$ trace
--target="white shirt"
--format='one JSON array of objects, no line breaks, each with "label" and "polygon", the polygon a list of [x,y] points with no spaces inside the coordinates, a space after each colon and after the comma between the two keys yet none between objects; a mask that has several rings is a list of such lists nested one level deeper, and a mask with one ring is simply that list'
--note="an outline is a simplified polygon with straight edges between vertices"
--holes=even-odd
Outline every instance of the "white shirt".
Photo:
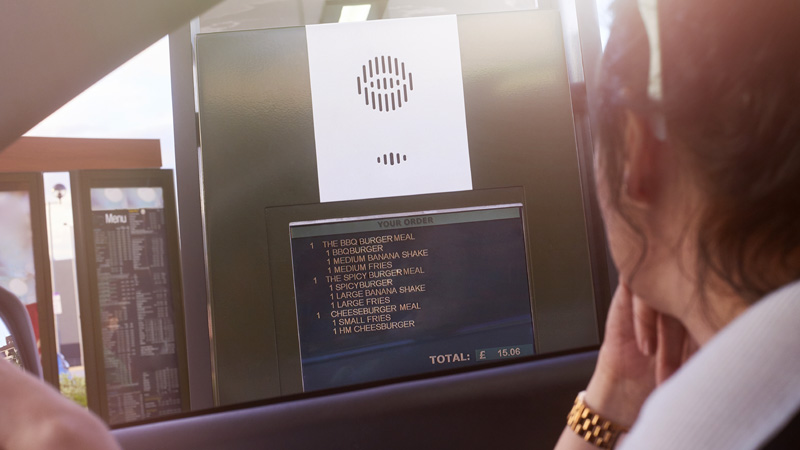
[{"label": "white shirt", "polygon": [[630,433],[622,441],[618,449],[691,449],[714,450],[753,449],[767,442],[788,423],[800,406],[800,281],[796,281],[770,294],[752,306],[719,332],[675,374],[650,395]]}]

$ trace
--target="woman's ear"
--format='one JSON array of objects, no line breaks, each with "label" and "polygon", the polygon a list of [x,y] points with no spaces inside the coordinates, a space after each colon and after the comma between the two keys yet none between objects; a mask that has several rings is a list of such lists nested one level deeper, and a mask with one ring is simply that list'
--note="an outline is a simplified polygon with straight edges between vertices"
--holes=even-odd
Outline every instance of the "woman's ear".
[{"label": "woman's ear", "polygon": [[624,134],[625,156],[622,189],[622,195],[638,206],[643,207],[652,206],[658,198],[661,187],[661,173],[659,152],[663,144],[656,139],[651,130],[647,119],[629,110],[625,114]]}]

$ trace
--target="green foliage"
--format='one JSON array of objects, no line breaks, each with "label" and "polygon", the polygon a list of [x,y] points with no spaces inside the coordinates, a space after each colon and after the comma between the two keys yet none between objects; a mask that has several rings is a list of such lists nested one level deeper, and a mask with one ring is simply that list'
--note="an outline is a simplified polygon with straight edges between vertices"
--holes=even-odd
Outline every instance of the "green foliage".
[{"label": "green foliage", "polygon": [[78,404],[84,407],[87,407],[87,398],[85,378],[73,376],[71,380],[67,375],[60,375],[60,388],[61,392],[65,397],[69,398]]}]

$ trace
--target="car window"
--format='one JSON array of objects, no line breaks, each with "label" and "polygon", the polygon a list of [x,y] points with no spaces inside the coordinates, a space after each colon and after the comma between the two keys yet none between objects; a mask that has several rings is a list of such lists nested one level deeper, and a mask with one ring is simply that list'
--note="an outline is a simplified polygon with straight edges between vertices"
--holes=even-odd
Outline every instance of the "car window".
[{"label": "car window", "polygon": [[[476,363],[492,364],[597,344],[601,331],[595,307],[608,295],[608,270],[592,261],[605,260],[604,243],[593,231],[590,176],[591,136],[585,117],[587,67],[593,42],[577,32],[586,15],[595,18],[575,2],[548,0],[490,1],[377,1],[373,2],[227,0],[147,50],[28,133],[31,137],[142,138],[159,140],[163,167],[174,171],[183,295],[181,317],[186,327],[187,409],[196,410],[439,372],[468,370]],[[461,154],[473,169],[452,187],[417,191],[408,187],[396,194],[324,201],[319,173],[321,113],[313,109],[322,102],[310,64],[306,25],[375,21],[381,29],[388,19],[438,18],[444,24],[451,16],[459,61],[461,119],[452,126],[464,128]],[[117,360],[116,348],[104,348],[107,358],[95,355],[87,365],[81,329],[75,235],[70,177],[64,172],[44,175],[52,265],[53,307],[58,342],[54,362],[62,392],[83,405],[90,404],[93,374]],[[370,109],[397,111],[423,101],[424,83],[438,83],[398,56],[376,55],[357,64],[351,87]],[[419,154],[409,147],[394,152],[376,147],[369,170],[414,167]],[[144,411],[147,401],[140,390],[163,379],[130,379],[129,410]],[[173,416],[173,409],[149,415],[135,412],[115,424]],[[398,84],[375,98],[375,82]],[[344,174],[330,183],[334,190],[353,180]],[[256,74],[273,89],[248,85]],[[436,221],[456,215],[461,218],[441,229]],[[326,310],[308,306],[324,293]],[[302,238],[301,228],[317,227],[317,233]],[[483,218],[485,211],[517,214]],[[326,253],[301,253],[313,244]],[[430,291],[456,293],[442,300]],[[456,151],[447,170],[455,172]],[[433,345],[447,340],[459,345]],[[342,222],[354,228],[341,232]]]}]

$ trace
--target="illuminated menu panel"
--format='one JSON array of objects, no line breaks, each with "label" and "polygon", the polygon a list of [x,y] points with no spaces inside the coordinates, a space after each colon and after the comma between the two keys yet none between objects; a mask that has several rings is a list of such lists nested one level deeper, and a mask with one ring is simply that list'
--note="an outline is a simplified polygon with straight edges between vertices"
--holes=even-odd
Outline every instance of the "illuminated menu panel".
[{"label": "illuminated menu panel", "polygon": [[488,361],[531,355],[534,351],[533,331],[521,204],[464,209],[290,223],[295,292],[304,390],[315,390],[472,365]]},{"label": "illuminated menu panel", "polygon": [[177,413],[183,410],[176,339],[175,315],[173,305],[163,193],[162,188],[91,188],[92,225],[98,287],[99,310],[102,329],[102,352],[105,376],[109,424],[117,424]]}]

